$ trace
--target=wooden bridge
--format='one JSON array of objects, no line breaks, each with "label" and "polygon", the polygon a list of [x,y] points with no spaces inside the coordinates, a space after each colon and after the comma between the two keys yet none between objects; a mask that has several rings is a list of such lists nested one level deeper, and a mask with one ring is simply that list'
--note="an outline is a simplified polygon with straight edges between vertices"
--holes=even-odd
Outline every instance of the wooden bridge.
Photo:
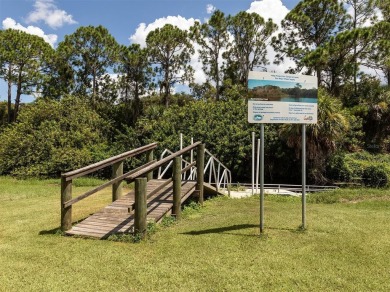
[{"label": "wooden bridge", "polygon": [[[172,214],[179,220],[181,216],[181,204],[192,195],[196,196],[200,204],[203,204],[204,192],[216,194],[220,192],[221,187],[227,187],[231,182],[231,173],[223,164],[206,150],[204,144],[197,142],[174,153],[168,150],[163,151],[160,161],[153,160],[153,151],[157,146],[157,142],[121,154],[77,170],[62,174],[61,193],[61,228],[67,235],[79,235],[104,239],[113,234],[138,233],[145,234],[148,221],[159,222],[166,215]],[[76,225],[72,226],[72,206],[83,199],[112,184],[112,203]],[[72,198],[72,180],[110,166],[112,167],[113,175],[111,180],[75,198]],[[123,174],[124,159],[136,156],[146,153],[146,163],[140,167]],[[121,185],[123,181],[135,182],[135,189],[122,196],[122,189]],[[153,179],[153,172],[158,169],[157,179]],[[194,149],[196,149],[196,161],[193,161]],[[210,156],[205,167],[205,155]],[[183,159],[186,154],[190,157],[190,161]],[[164,178],[167,173],[171,173],[170,178]],[[204,182],[205,177],[208,178],[208,184]]]}]

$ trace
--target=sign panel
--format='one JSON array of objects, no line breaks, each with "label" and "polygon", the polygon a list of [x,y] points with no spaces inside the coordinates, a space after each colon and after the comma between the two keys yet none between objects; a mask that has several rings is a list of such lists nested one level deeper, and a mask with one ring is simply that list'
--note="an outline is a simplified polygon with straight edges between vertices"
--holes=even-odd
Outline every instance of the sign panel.
[{"label": "sign panel", "polygon": [[317,77],[313,76],[288,74],[283,74],[264,72],[256,72],[250,71],[248,81],[249,96],[248,105],[248,123],[287,123],[310,124],[317,123],[317,96],[318,92],[317,83]]}]

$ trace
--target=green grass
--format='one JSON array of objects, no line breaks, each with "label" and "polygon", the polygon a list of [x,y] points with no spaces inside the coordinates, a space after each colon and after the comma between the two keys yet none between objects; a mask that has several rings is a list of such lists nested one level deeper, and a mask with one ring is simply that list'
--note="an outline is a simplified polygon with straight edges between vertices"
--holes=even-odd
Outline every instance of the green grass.
[{"label": "green grass", "polygon": [[[389,225],[390,211],[388,190],[343,190],[330,194],[315,195],[332,204],[326,204],[310,195],[308,199],[307,212],[308,229],[303,232],[298,230],[301,218],[299,198],[267,196],[265,202],[265,234],[259,237],[259,197],[240,199],[218,198],[206,201],[204,207],[197,211],[195,203],[186,211],[184,220],[158,229],[146,242],[134,243],[96,240],[61,236],[55,233],[59,223],[59,180],[40,181],[36,180],[20,181],[2,177],[0,184],[0,291],[240,291],[302,291],[388,291],[390,287],[390,232]],[[100,208],[110,200],[110,188],[81,202],[74,207],[74,219],[80,219]],[[74,188],[74,193],[81,193],[89,188],[82,183]],[[329,200],[335,195],[338,200]]]}]

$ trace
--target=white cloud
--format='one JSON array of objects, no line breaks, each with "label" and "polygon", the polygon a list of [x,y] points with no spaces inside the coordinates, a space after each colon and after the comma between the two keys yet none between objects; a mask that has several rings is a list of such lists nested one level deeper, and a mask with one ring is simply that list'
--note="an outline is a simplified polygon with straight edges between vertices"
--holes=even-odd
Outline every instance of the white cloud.
[{"label": "white cloud", "polygon": [[17,23],[14,19],[10,18],[6,18],[2,23],[3,30],[8,29],[13,29],[23,31],[27,33],[41,37],[48,43],[53,47],[54,47],[54,45],[57,41],[58,37],[54,34],[50,34],[46,35],[43,30],[38,27],[32,26],[25,27],[19,23]]},{"label": "white cloud", "polygon": [[139,25],[135,32],[129,39],[133,43],[137,43],[144,47],[146,46],[146,38],[149,33],[150,32],[158,28],[162,28],[166,24],[170,24],[178,27],[183,30],[188,30],[193,24],[194,26],[195,21],[200,21],[193,18],[187,19],[179,15],[177,16],[169,16],[157,19],[154,22],[147,25],[144,23],[139,24]]},{"label": "white cloud", "polygon": [[216,9],[216,7],[211,4],[207,4],[206,8],[207,14],[212,14]]},{"label": "white cloud", "polygon": [[66,11],[58,9],[56,5],[54,4],[54,0],[36,0],[35,5],[34,3],[35,10],[30,13],[27,17],[26,22],[29,23],[35,23],[40,21],[44,21],[47,25],[54,29],[61,27],[65,24],[74,24],[78,23],[72,18],[74,17],[66,12]]},{"label": "white cloud", "polygon": [[280,27],[280,24],[289,11],[287,7],[283,5],[282,1],[280,0],[262,0],[258,1],[255,1],[251,3],[250,8],[246,11],[250,13],[254,12],[258,14],[264,18],[266,21],[270,18],[272,18],[275,23]]}]

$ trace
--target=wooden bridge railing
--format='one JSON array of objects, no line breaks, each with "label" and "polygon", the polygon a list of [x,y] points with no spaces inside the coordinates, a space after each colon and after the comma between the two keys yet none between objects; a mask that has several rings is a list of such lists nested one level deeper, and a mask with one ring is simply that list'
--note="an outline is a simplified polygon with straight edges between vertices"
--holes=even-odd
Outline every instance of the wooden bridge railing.
[{"label": "wooden bridge railing", "polygon": [[[197,173],[197,179],[195,189],[198,195],[200,204],[203,204],[204,196],[203,184],[204,182],[204,173],[205,145],[200,142],[196,142],[158,161],[153,160],[153,149],[157,147],[157,143],[153,143],[105,160],[77,170],[62,174],[61,181],[61,229],[64,231],[71,229],[72,219],[72,205],[77,202],[110,185],[113,185],[113,201],[119,198],[121,190],[120,184],[124,179],[128,182],[135,181],[135,210],[134,231],[139,233],[144,234],[146,230],[147,201],[146,182],[152,178],[153,171],[164,165],[173,161],[173,173],[172,178],[168,180],[158,187],[150,192],[149,196],[155,194],[170,183],[173,183],[173,207],[172,212],[177,218],[181,218],[181,175],[196,165]],[[72,179],[88,174],[110,165],[113,165],[113,179],[77,197],[72,199]],[[123,174],[123,160],[127,158],[135,156],[147,152],[147,163],[133,170]],[[196,161],[182,169],[181,156],[197,147],[197,154]]]},{"label": "wooden bridge railing", "polygon": [[[157,143],[152,143],[147,145],[121,154],[93,164],[76,170],[61,174],[61,230],[65,231],[70,229],[72,225],[72,205],[109,186],[112,185],[112,200],[115,201],[121,196],[121,182],[127,177],[145,167],[150,165],[155,162],[153,159],[153,150],[157,147]],[[109,181],[75,198],[72,198],[72,180],[102,169],[109,166],[112,166],[112,179]],[[144,165],[127,173],[123,174],[123,161],[127,159],[141,154],[146,153],[148,162]],[[146,173],[147,177],[151,178],[152,173]]]},{"label": "wooden bridge railing", "polygon": [[[205,145],[200,142],[196,142],[148,166],[129,176],[126,180],[135,180],[135,211],[134,232],[144,235],[147,227],[147,206],[146,179],[141,176],[147,172],[151,172],[162,166],[173,161],[173,167],[172,178],[150,192],[149,196],[156,193],[172,182],[173,184],[173,204],[172,213],[177,219],[181,219],[181,194],[182,174],[192,167],[197,166],[197,181],[195,187],[195,193],[197,191],[199,203],[203,205],[204,197],[204,191],[203,189],[204,177],[203,173],[204,165]],[[196,162],[193,163],[182,169],[182,155],[190,151],[195,148],[197,148],[197,153]]]}]

